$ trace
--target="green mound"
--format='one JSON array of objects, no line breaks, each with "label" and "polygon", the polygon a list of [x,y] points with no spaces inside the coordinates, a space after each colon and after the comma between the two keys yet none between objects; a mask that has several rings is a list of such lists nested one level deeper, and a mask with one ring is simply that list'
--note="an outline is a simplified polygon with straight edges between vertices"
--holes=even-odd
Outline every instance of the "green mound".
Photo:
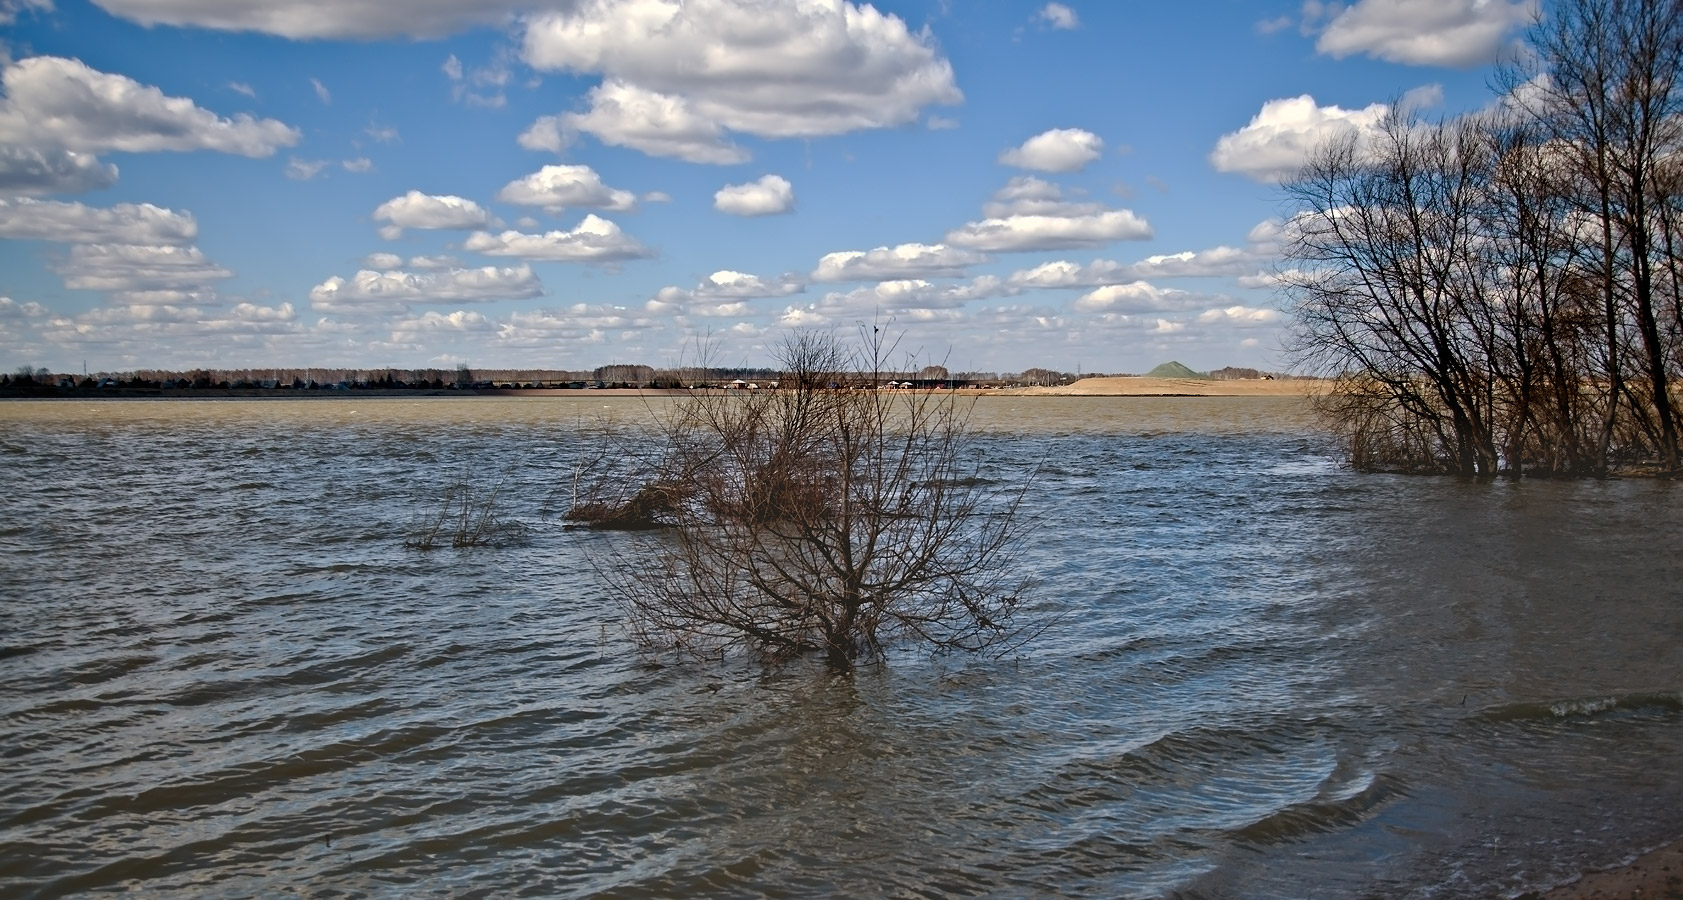
[{"label": "green mound", "polygon": [[1176,361],[1172,361],[1156,366],[1145,377],[1195,379],[1207,379],[1211,377],[1206,374],[1197,372]]}]

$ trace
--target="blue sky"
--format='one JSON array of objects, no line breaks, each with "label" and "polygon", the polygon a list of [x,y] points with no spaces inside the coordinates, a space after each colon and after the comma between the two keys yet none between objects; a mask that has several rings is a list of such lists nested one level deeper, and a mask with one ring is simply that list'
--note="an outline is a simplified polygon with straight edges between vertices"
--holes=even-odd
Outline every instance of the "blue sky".
[{"label": "blue sky", "polygon": [[0,365],[98,371],[285,366],[583,368],[622,361],[664,366],[693,358],[700,338],[723,363],[759,364],[787,331],[890,320],[908,348],[957,370],[1143,371],[1161,362],[1279,368],[1283,317],[1268,282],[1282,200],[1276,185],[1319,139],[1369,128],[1390,103],[1445,116],[1490,105],[1492,75],[1537,13],[1532,0],[1361,0],[1348,4],[1198,0],[1183,3],[751,0],[0,0]]}]

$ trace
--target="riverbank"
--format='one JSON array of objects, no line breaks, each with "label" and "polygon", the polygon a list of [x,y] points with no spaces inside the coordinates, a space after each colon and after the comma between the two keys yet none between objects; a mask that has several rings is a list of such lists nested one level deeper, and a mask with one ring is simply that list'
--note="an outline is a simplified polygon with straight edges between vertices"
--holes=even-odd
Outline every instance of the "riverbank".
[{"label": "riverbank", "polygon": [[[624,388],[583,389],[567,388],[390,389],[372,388],[303,390],[286,389],[98,388],[93,389],[42,387],[25,390],[0,390],[0,399],[41,400],[201,399],[306,399],[470,397],[546,397],[681,396],[690,392],[683,389],[660,388],[650,389]],[[1157,378],[1137,376],[1087,378],[1065,385],[1012,388],[958,388],[957,392],[976,396],[1031,397],[1107,396],[1174,397],[1280,397],[1307,396],[1323,392],[1330,382],[1312,379],[1233,380]]]},{"label": "riverbank", "polygon": [[410,399],[432,398],[467,399],[490,397],[548,397],[553,396],[586,398],[610,396],[655,396],[682,395],[688,391],[673,389],[534,389],[512,388],[454,389],[394,389],[372,388],[304,390],[284,389],[97,388],[93,389],[43,387],[26,391],[0,390],[0,400],[78,400],[82,401],[143,400],[283,400]]},{"label": "riverbank", "polygon": [[1519,900],[1683,900],[1683,840],[1679,840],[1641,856],[1626,865],[1614,869],[1587,873],[1579,880],[1542,893],[1525,895]]},{"label": "riverbank", "polygon": [[1084,378],[1066,385],[1019,388],[979,391],[984,395],[1027,396],[1208,396],[1212,397],[1283,396],[1306,396],[1323,392],[1331,382],[1315,379],[1259,379],[1229,380],[1149,377],[1141,376],[1116,376]]},{"label": "riverbank", "polygon": [[[1065,385],[1006,388],[957,388],[958,393],[983,397],[1064,397],[1079,396],[1102,397],[1304,397],[1324,392],[1331,382],[1317,379],[1266,379],[1232,380],[1167,378],[1138,376],[1086,377]],[[587,391],[572,389],[521,389],[482,392],[487,394],[510,396],[544,396],[683,395],[689,391],[669,389],[594,389]]]}]

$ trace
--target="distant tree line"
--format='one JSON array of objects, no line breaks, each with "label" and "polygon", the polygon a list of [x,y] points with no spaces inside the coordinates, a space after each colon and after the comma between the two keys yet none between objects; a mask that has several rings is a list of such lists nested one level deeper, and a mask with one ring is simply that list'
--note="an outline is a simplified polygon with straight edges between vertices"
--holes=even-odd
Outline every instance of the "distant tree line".
[{"label": "distant tree line", "polygon": [[[236,391],[295,390],[434,390],[546,388],[628,388],[655,389],[728,385],[736,381],[766,384],[777,382],[783,373],[773,367],[723,366],[660,368],[638,364],[609,364],[586,370],[471,368],[462,363],[453,369],[417,368],[271,367],[267,368],[172,370],[150,369],[84,374],[54,373],[47,369],[24,366],[9,374],[0,374],[0,390],[19,392],[61,390],[232,390]],[[1069,383],[1086,376],[1033,367],[1020,373],[950,371],[942,365],[928,365],[917,368],[876,373],[880,380],[935,386],[1030,386]]]},{"label": "distant tree line", "polygon": [[1299,364],[1337,379],[1323,403],[1357,468],[1435,473],[1595,476],[1632,466],[1679,472],[1679,382],[1683,375],[1683,31],[1683,4],[1658,0],[1560,0],[1533,31],[1530,62],[1507,71],[1502,101],[1489,113],[1431,123],[1394,111],[1370,138],[1331,141],[1285,189],[1292,209],[1282,282],[1294,314],[1293,348]]},{"label": "distant tree line", "polygon": [[89,390],[108,389],[131,390],[239,390],[406,389],[429,390],[458,389],[480,384],[470,369],[375,369],[299,368],[162,370],[152,369],[86,374],[58,374],[25,366],[8,376],[0,376],[0,386],[15,391],[32,388]]},{"label": "distant tree line", "polygon": [[[45,368],[21,366],[12,373],[0,375],[0,390],[11,394],[98,390],[125,392],[191,391],[407,391],[585,388],[663,389],[729,385],[738,381],[760,385],[776,383],[785,373],[776,367],[720,366],[661,368],[640,364],[614,363],[587,370],[486,368],[474,369],[463,363],[453,368],[395,368],[291,367],[172,370],[151,369],[85,374],[54,373]],[[952,371],[940,363],[872,373],[877,380],[931,387],[1014,387],[1070,384],[1083,378],[1106,377],[1101,373],[1072,373],[1037,367],[1018,372]],[[1210,377],[1233,379],[1264,377],[1257,369],[1231,367],[1212,371]]]}]

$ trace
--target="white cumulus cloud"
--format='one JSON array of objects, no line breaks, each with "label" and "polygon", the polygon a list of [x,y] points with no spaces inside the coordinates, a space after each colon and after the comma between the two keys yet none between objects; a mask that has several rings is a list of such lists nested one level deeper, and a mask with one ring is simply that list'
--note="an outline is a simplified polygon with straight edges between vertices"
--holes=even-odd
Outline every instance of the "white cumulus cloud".
[{"label": "white cumulus cloud", "polygon": [[497,330],[497,325],[480,312],[459,310],[448,313],[429,310],[420,316],[394,322],[392,340],[397,342],[412,341],[427,333],[489,333]]},{"label": "white cumulus cloud", "polygon": [[551,355],[556,346],[564,344],[604,345],[615,337],[628,338],[654,325],[656,320],[628,315],[624,309],[589,305],[580,303],[560,310],[545,309],[513,312],[499,328],[498,344],[513,348],[534,348]]},{"label": "white cumulus cloud", "polygon": [[1040,215],[1017,215],[973,221],[948,233],[945,240],[948,244],[988,252],[1014,252],[1064,249],[1097,246],[1120,240],[1145,240],[1154,236],[1150,224],[1129,210],[1108,210],[1089,214],[1064,216]]},{"label": "white cumulus cloud", "polygon": [[122,204],[107,208],[90,207],[83,204],[22,198],[10,200],[0,199],[0,238],[49,241],[70,244],[68,253],[50,264],[69,289],[107,292],[117,303],[155,306],[174,305],[209,297],[214,282],[230,277],[233,273],[209,260],[192,242],[199,231],[193,216],[146,204]]},{"label": "white cumulus cloud", "polygon": [[604,184],[598,174],[587,165],[549,165],[532,174],[508,183],[496,195],[497,200],[518,205],[541,207],[553,213],[569,207],[595,208],[616,211],[635,209],[637,198],[632,192],[611,188]]},{"label": "white cumulus cloud", "polygon": [[748,299],[786,296],[804,291],[804,285],[787,277],[771,283],[756,275],[727,270],[720,270],[711,274],[692,291],[693,296],[706,299],[725,298]]},{"label": "white cumulus cloud", "polygon": [[573,6],[573,0],[323,0],[93,0],[99,6],[114,15],[147,25],[192,26],[219,30],[258,32],[296,39],[371,39],[401,36],[435,38],[476,26],[508,24],[519,11]]},{"label": "white cumulus cloud", "polygon": [[96,153],[107,151],[141,152],[209,150],[252,157],[265,157],[300,140],[300,131],[274,119],[256,119],[247,113],[224,119],[185,98],[167,96],[157,88],[143,85],[125,76],[99,72],[74,59],[38,55],[9,64],[0,75],[7,96],[0,102],[0,144]]},{"label": "white cumulus cloud", "polygon": [[1273,325],[1281,320],[1282,314],[1277,310],[1234,305],[1226,307],[1207,310],[1199,315],[1197,321],[1201,324],[1209,325],[1216,324],[1240,327],[1251,327]]},{"label": "white cumulus cloud", "polygon": [[1359,110],[1346,110],[1336,106],[1318,106],[1311,95],[1268,101],[1243,129],[1221,136],[1209,158],[1218,171],[1241,173],[1262,182],[1278,182],[1295,176],[1316,148],[1330,139],[1353,135],[1359,140],[1373,132],[1390,110],[1386,104],[1375,103]]},{"label": "white cumulus cloud", "polygon": [[1359,53],[1391,62],[1415,65],[1469,67],[1495,61],[1511,34],[1536,20],[1537,0],[1360,0],[1337,14],[1320,34],[1316,46],[1319,52],[1340,58]]},{"label": "white cumulus cloud", "polygon": [[390,223],[380,232],[390,240],[399,237],[404,228],[429,229],[471,229],[488,227],[492,221],[490,214],[475,201],[452,195],[429,195],[416,190],[411,190],[405,194],[387,201],[375,209],[372,215],[375,220]]},{"label": "white cumulus cloud", "polygon": [[407,263],[408,267],[413,269],[430,270],[457,269],[462,267],[459,260],[449,255],[435,255],[431,256],[419,255],[410,258]]},{"label": "white cumulus cloud", "polygon": [[49,315],[49,311],[39,303],[34,301],[19,303],[6,296],[0,296],[0,320],[19,320],[43,318]]},{"label": "white cumulus cloud", "polygon": [[601,75],[604,82],[591,92],[588,112],[563,116],[567,125],[611,143],[699,162],[741,162],[747,156],[728,139],[728,131],[772,138],[822,136],[914,122],[926,106],[961,102],[950,63],[940,55],[928,30],[913,31],[900,17],[842,0],[582,0],[571,10],[533,15],[526,22],[521,55],[534,69]]},{"label": "white cumulus cloud", "polygon": [[628,147],[653,156],[670,157],[696,163],[727,165],[746,162],[751,154],[731,143],[722,124],[696,112],[684,97],[662,94],[611,78],[590,91],[591,108],[586,113],[569,113],[558,118],[542,117],[520,137],[521,144],[529,149],[559,150],[571,142],[571,133],[580,131],[591,134],[604,144]]},{"label": "white cumulus cloud", "polygon": [[306,160],[294,157],[289,160],[284,170],[285,176],[293,180],[308,181],[314,178],[331,163],[326,160]]},{"label": "white cumulus cloud", "polygon": [[893,313],[899,322],[950,322],[960,320],[962,307],[972,301],[996,296],[1000,293],[998,280],[986,275],[969,284],[938,285],[923,279],[905,279],[886,281],[845,292],[831,292],[815,303],[788,307],[780,314],[779,321],[787,327],[821,326],[848,319],[867,318],[886,313]]},{"label": "white cumulus cloud", "polygon": [[112,243],[179,246],[192,243],[198,232],[197,223],[191,213],[180,213],[148,204],[121,204],[106,208],[90,207],[80,203],[23,199],[7,200],[0,197],[0,238],[43,240],[70,243]]},{"label": "white cumulus cloud", "polygon": [[685,311],[695,315],[717,317],[749,315],[754,311],[743,300],[790,296],[805,291],[804,283],[788,275],[772,282],[757,275],[729,270],[719,270],[709,275],[692,289],[664,287],[647,303],[646,309],[654,312]]},{"label": "white cumulus cloud", "polygon": [[1067,199],[1062,188],[1055,184],[1033,176],[1016,176],[993,195],[993,199],[982,208],[987,218],[1002,218],[1027,215],[1056,216],[1064,217],[1090,215],[1104,211],[1102,204]]},{"label": "white cumulus cloud", "polygon": [[912,309],[931,309],[956,308],[963,305],[971,296],[961,287],[939,286],[922,279],[903,279],[882,282],[843,293],[828,294],[820,304],[820,309],[831,312],[897,311]]},{"label": "white cumulus cloud", "polygon": [[741,301],[706,301],[692,304],[687,311],[692,315],[713,318],[740,318],[753,315],[756,311],[748,304]]},{"label": "white cumulus cloud", "polygon": [[652,252],[608,220],[590,213],[571,231],[552,231],[541,234],[528,234],[510,229],[495,235],[482,231],[473,233],[463,245],[464,249],[486,255],[537,260],[592,263],[607,263],[653,256]]},{"label": "white cumulus cloud", "polygon": [[1075,11],[1065,4],[1056,2],[1049,2],[1038,13],[1037,18],[1053,28],[1065,30],[1075,29],[1080,26],[1079,18]]},{"label": "white cumulus cloud", "polygon": [[411,304],[478,302],[528,298],[543,295],[543,285],[527,264],[513,267],[493,267],[458,269],[435,273],[361,270],[349,279],[333,276],[311,290],[311,307],[319,311],[343,313],[360,311],[402,309]]},{"label": "white cumulus cloud", "polygon": [[559,153],[571,143],[571,139],[564,129],[560,116],[542,116],[517,137],[517,143],[522,147],[529,150]]},{"label": "white cumulus cloud", "polygon": [[115,165],[103,163],[91,154],[59,149],[46,149],[0,144],[0,195],[29,195],[79,193],[111,187],[117,180],[118,170]]},{"label": "white cumulus cloud", "polygon": [[1070,201],[1057,185],[1032,176],[1017,176],[1010,180],[983,209],[984,219],[970,222],[946,235],[945,244],[985,252],[1010,252],[1069,249],[1102,245],[1113,241],[1149,239],[1154,233],[1148,222],[1127,209],[1109,209],[1098,203]]},{"label": "white cumulus cloud", "polygon": [[231,272],[209,261],[196,246],[160,246],[125,244],[78,244],[71,247],[68,258],[54,267],[64,279],[66,287],[71,289],[114,292],[181,291],[206,289],[211,283],[232,276]]},{"label": "white cumulus cloud", "polygon": [[281,323],[294,321],[297,315],[291,303],[283,303],[278,307],[265,307],[241,301],[230,312],[230,319],[248,323]]},{"label": "white cumulus cloud", "polygon": [[1060,260],[1041,264],[1030,269],[1013,272],[1006,280],[1009,285],[1024,288],[1087,288],[1118,283],[1126,279],[1129,266],[1110,260],[1096,260],[1086,265]]},{"label": "white cumulus cloud", "polygon": [[1169,312],[1185,310],[1200,304],[1202,300],[1199,296],[1183,291],[1161,288],[1143,281],[1104,286],[1085,294],[1072,304],[1073,309],[1085,312],[1105,312],[1131,314],[1150,312]]},{"label": "white cumulus cloud", "polygon": [[940,244],[905,243],[894,247],[880,247],[867,251],[843,251],[824,255],[811,274],[812,280],[822,282],[871,281],[963,276],[966,268],[987,261],[985,255]]},{"label": "white cumulus cloud", "polygon": [[1080,129],[1053,129],[1032,137],[1020,146],[1003,152],[998,159],[1002,163],[1024,169],[1049,172],[1066,173],[1079,171],[1102,155],[1104,143],[1096,134]]},{"label": "white cumulus cloud", "polygon": [[780,214],[792,211],[795,201],[793,189],[789,181],[777,175],[768,174],[755,181],[736,185],[727,185],[714,194],[714,205],[717,210],[728,214],[748,217]]},{"label": "white cumulus cloud", "polygon": [[1149,256],[1127,267],[1130,277],[1142,279],[1185,277],[1236,276],[1254,273],[1258,267],[1273,261],[1276,257],[1273,247],[1255,246],[1245,248],[1218,246],[1210,249]]}]

